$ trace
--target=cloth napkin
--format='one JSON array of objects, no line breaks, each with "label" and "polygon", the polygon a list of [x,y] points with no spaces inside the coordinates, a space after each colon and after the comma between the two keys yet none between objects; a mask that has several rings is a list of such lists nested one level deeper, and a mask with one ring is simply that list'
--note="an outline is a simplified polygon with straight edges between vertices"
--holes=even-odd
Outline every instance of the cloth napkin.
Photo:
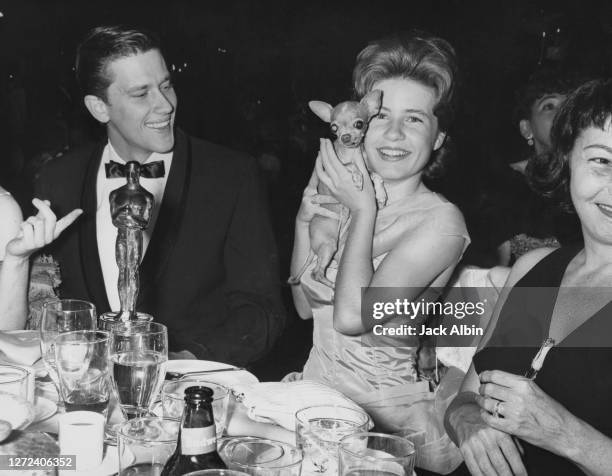
[{"label": "cloth napkin", "polygon": [[[456,271],[449,288],[444,298],[444,302],[481,302],[484,307],[484,313],[480,319],[480,327],[486,330],[492,316],[494,308],[509,272],[510,268],[499,266],[489,269],[480,268],[472,266],[466,266]],[[472,362],[473,357],[482,338],[478,336],[472,339],[471,346],[459,347],[436,347],[436,353],[438,360],[448,367],[453,366],[467,372]]]},{"label": "cloth napkin", "polygon": [[295,413],[304,408],[317,405],[333,405],[352,408],[365,414],[364,410],[351,400],[338,391],[320,383],[308,380],[301,380],[292,382],[265,382],[239,385],[235,385],[233,391],[237,399],[246,409],[248,417],[257,422],[277,424],[290,431],[295,431]]}]

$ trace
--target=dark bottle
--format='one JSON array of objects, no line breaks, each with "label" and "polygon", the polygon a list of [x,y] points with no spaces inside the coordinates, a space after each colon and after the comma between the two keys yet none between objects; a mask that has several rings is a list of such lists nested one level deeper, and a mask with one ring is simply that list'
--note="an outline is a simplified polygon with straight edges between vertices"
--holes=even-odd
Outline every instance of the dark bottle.
[{"label": "dark bottle", "polygon": [[225,469],[226,465],[220,457],[217,451],[215,422],[213,416],[212,406],[213,390],[207,387],[196,386],[185,389],[185,405],[178,437],[176,450],[164,466],[160,476],[180,476],[192,471],[207,469]]}]

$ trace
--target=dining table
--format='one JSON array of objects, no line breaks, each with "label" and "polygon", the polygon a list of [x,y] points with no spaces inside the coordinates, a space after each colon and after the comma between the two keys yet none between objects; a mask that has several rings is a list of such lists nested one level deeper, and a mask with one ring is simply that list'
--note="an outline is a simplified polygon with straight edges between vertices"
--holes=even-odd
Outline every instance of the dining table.
[{"label": "dining table", "polygon": [[[27,365],[15,358],[20,344],[15,345],[15,337],[19,340],[25,348],[40,342],[40,333],[34,330],[0,332],[0,363],[23,366],[35,375],[34,407],[35,413],[34,421],[22,430],[29,432],[44,432],[57,440],[59,435],[59,419],[64,410],[55,385],[49,376],[41,358]],[[231,392],[228,403],[225,435],[259,437],[295,444],[295,433],[273,424],[252,421],[242,406]],[[169,372],[190,372],[204,370],[206,373],[187,376],[227,386],[231,390],[234,383],[256,383],[259,379],[246,370],[228,371],[223,370],[235,368],[232,365],[216,362],[193,359],[185,359],[186,354],[178,354],[181,359],[168,361],[166,367]],[[116,399],[112,394],[108,409],[109,413],[108,422],[112,424],[121,422],[125,420]],[[152,415],[162,416],[160,404],[152,406]],[[104,452],[116,451],[116,446],[106,442]],[[3,346],[2,335],[8,335],[10,346]],[[79,472],[70,472],[71,475],[77,476]],[[0,419],[2,419],[2,411],[0,407]]]},{"label": "dining table", "polygon": [[[193,359],[185,359],[183,354],[181,359],[167,361],[166,372],[182,372],[205,371],[206,373],[198,375],[190,375],[189,378],[196,378],[223,385],[230,389],[224,437],[255,437],[278,441],[292,445],[296,444],[296,433],[276,424],[254,421],[247,413],[246,407],[237,400],[236,392],[230,391],[236,386],[258,383],[257,377],[246,370],[234,368],[231,364]],[[36,418],[23,430],[29,432],[43,432],[58,440],[60,417],[64,410],[54,383],[49,376],[41,358],[26,367],[35,374],[35,383],[34,402]],[[125,419],[115,398],[112,395],[108,410],[109,414],[108,423],[119,423]],[[117,446],[105,441],[104,449],[106,468],[95,475],[109,476],[117,473],[109,469],[106,455],[117,451]],[[11,333],[28,344],[40,339],[38,331],[19,331]],[[161,403],[150,407],[153,415],[162,416]],[[82,476],[94,474],[90,472],[71,471],[62,473],[72,476]],[[8,356],[0,353],[0,362],[15,364],[15,361]],[[0,352],[2,351],[2,333],[0,333]],[[115,460],[111,465],[118,465],[118,455]],[[2,419],[2,410],[0,406],[0,419]]]},{"label": "dining table", "polygon": [[[230,436],[251,436],[276,440],[295,445],[295,437],[294,433],[274,424],[253,421],[248,416],[246,411],[233,394],[230,394],[228,406],[226,434]],[[58,433],[59,416],[61,415],[61,404],[58,409],[49,416],[34,422],[27,427],[27,431],[39,431],[54,434]],[[36,378],[35,402],[42,397],[56,404],[60,403],[58,394],[53,383],[47,378]],[[110,415],[109,422],[114,423],[122,421],[123,417],[115,399],[112,396],[109,406]],[[215,383],[215,374],[206,374],[203,378]]]}]

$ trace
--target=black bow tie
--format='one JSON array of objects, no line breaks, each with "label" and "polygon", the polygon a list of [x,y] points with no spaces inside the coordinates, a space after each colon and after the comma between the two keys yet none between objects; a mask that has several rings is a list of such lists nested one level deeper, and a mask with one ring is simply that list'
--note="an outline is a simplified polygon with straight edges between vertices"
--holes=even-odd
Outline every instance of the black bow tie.
[{"label": "black bow tie", "polygon": [[[160,178],[165,176],[165,169],[164,162],[160,160],[143,164],[136,162],[140,177],[149,178]],[[127,166],[130,162],[123,164],[111,160],[110,162],[105,164],[106,177],[111,178],[126,177]]]}]

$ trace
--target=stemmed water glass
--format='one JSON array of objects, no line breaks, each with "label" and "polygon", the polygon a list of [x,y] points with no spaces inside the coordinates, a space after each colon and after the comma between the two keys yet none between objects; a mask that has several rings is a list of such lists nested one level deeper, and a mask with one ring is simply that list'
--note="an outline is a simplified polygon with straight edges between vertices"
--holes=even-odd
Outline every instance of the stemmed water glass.
[{"label": "stemmed water glass", "polygon": [[55,351],[55,341],[59,335],[68,332],[80,330],[96,330],[96,309],[94,304],[83,300],[67,299],[49,301],[43,304],[43,308],[40,331],[41,335],[41,351],[42,359],[49,374],[58,391],[58,395],[61,395],[59,387]]},{"label": "stemmed water glass", "polygon": [[130,419],[149,415],[149,409],[152,403],[157,396],[164,381],[165,367],[168,357],[168,342],[167,329],[164,325],[154,322],[128,321],[115,324],[111,330],[110,347],[111,369],[111,379],[115,395],[125,417]]}]

